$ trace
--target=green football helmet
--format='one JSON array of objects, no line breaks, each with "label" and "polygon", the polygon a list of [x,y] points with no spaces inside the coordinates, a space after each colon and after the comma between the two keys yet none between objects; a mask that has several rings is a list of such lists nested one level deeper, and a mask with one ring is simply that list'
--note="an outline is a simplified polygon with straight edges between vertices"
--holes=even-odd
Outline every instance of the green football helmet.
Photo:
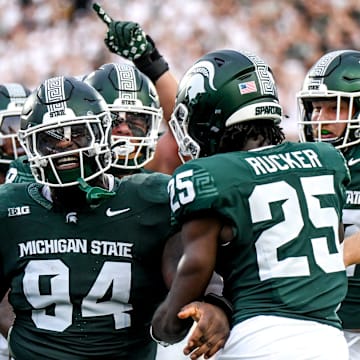
[{"label": "green football helmet", "polygon": [[17,134],[20,127],[20,116],[23,105],[30,92],[28,88],[18,83],[5,83],[0,85],[0,147],[1,151],[0,160],[0,164],[8,164],[19,156],[24,154],[24,150],[20,145]]},{"label": "green football helmet", "polygon": [[[341,149],[360,143],[360,51],[350,50],[339,50],[330,52],[321,57],[312,67],[306,75],[301,91],[297,93],[299,135],[301,142],[310,141],[325,141],[333,144],[336,148]],[[312,112],[313,110],[312,101],[317,100],[331,100],[336,100],[337,108],[337,115],[335,119],[327,119],[324,121],[312,121]],[[325,138],[321,137],[323,125],[335,121],[341,123],[346,123],[346,127],[341,135],[337,137]],[[347,119],[339,119],[340,107],[342,100],[346,100],[349,105],[349,109]],[[317,125],[317,130],[313,131],[313,125]]]},{"label": "green football helmet", "polygon": [[28,98],[23,107],[21,117],[21,128],[19,132],[19,138],[26,152],[32,172],[37,182],[54,187],[64,187],[79,184],[79,178],[88,181],[107,171],[111,165],[110,139],[111,133],[111,118],[106,103],[100,94],[92,87],[87,84],[72,77],[59,76],[45,80]]},{"label": "green football helmet", "polygon": [[235,124],[257,119],[266,119],[280,123],[282,115],[282,109],[278,102],[277,90],[271,70],[265,62],[257,56],[247,52],[238,52],[234,50],[218,50],[207,54],[200,58],[185,74],[179,84],[175,107],[169,125],[179,146],[179,154],[183,161],[187,158],[195,158],[209,156],[218,152],[221,138],[226,128]]},{"label": "green football helmet", "polygon": [[[94,87],[104,98],[107,103],[112,116],[112,133],[113,167],[121,169],[137,169],[142,167],[153,159],[163,113],[155,87],[149,78],[138,70],[135,66],[123,63],[109,63],[101,66],[95,71],[87,76],[84,81]],[[119,126],[123,121],[128,125],[130,132],[123,132]]]}]

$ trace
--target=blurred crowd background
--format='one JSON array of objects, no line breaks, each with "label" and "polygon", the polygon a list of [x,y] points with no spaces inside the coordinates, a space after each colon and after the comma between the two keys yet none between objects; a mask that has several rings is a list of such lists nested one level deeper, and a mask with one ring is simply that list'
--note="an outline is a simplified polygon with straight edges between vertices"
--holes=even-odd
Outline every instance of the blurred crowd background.
[{"label": "blurred crowd background", "polygon": [[[309,67],[326,51],[349,48],[360,49],[360,0],[173,0],[97,0],[115,20],[129,20],[138,22],[155,41],[157,46],[169,63],[172,71],[178,79],[198,57],[209,51],[221,48],[253,51],[262,57],[273,68],[279,87],[279,96],[288,117],[282,124],[289,139],[296,139],[296,94]],[[109,53],[103,42],[106,27],[91,9],[92,0],[0,0],[0,82],[19,82],[33,88],[46,78],[55,75],[81,75],[89,73],[103,63],[123,60],[116,55]]]}]

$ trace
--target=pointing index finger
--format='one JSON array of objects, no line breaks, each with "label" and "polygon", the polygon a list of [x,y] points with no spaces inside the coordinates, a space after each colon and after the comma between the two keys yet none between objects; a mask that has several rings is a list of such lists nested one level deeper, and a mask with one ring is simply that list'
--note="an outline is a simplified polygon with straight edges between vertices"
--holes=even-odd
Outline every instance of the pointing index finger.
[{"label": "pointing index finger", "polygon": [[112,19],[98,3],[93,3],[93,9],[98,15],[103,22],[108,25],[112,22]]}]

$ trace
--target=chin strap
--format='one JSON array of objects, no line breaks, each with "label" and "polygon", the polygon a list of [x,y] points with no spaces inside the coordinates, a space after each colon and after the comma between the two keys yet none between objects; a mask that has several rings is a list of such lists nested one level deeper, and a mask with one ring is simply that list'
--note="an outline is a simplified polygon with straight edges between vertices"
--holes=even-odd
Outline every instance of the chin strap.
[{"label": "chin strap", "polygon": [[93,208],[99,206],[103,200],[115,196],[116,194],[115,192],[104,189],[100,187],[93,187],[88,184],[84,179],[80,178],[76,179],[79,183],[79,188],[86,193],[86,199],[88,204]]}]

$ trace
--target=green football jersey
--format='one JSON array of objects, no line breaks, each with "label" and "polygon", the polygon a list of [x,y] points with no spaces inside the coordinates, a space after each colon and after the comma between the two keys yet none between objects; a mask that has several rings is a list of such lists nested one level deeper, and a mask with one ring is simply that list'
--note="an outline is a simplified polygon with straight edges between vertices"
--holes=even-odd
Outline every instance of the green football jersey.
[{"label": "green football jersey", "polygon": [[235,236],[227,246],[219,246],[216,269],[224,278],[224,294],[234,305],[233,325],[257,315],[272,315],[316,321],[341,328],[336,310],[346,293],[347,285],[346,275],[339,241],[338,226],[345,200],[345,186],[349,181],[349,172],[342,155],[330,145],[323,143],[316,144],[312,143],[301,144],[285,142],[281,145],[263,148],[256,151],[226,153],[190,161],[177,169],[169,183],[173,222],[180,224],[192,217],[211,212],[215,212],[232,224]]},{"label": "green football jersey", "polygon": [[[343,220],[345,227],[345,235],[348,236],[356,232],[360,231],[360,146],[353,146],[344,155],[347,161],[351,176],[351,183],[347,186],[346,197],[346,203],[343,212]],[[357,315],[360,305],[360,265],[352,265],[347,268],[348,282],[348,291],[344,300],[338,313],[343,323],[344,329],[360,329],[360,316]]]},{"label": "green football jersey", "polygon": [[5,236],[0,244],[1,270],[1,295],[11,286],[10,301],[17,315],[10,339],[10,346],[17,360],[60,359],[74,360],[97,359],[141,359],[150,360],[155,358],[156,344],[149,336],[149,326],[154,310],[163,299],[167,291],[161,274],[161,258],[164,244],[170,232],[170,211],[166,187],[169,177],[161,174],[137,174],[116,181],[116,195],[94,209],[66,213],[53,208],[52,204],[42,194],[42,186],[38,184],[5,184],[0,187],[0,226]]}]

